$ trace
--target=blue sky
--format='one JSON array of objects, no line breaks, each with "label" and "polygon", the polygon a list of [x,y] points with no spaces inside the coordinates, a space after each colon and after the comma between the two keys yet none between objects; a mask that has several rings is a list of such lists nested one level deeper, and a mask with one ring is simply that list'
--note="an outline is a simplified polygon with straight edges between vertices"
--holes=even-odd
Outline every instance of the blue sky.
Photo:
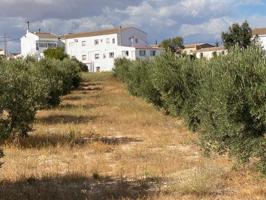
[{"label": "blue sky", "polygon": [[[73,0],[0,0],[0,36],[6,33],[9,37],[8,47],[10,51],[20,51],[20,43],[19,38],[26,32],[26,21],[31,21],[31,31],[37,31],[40,27],[42,31],[50,31],[54,33],[61,34],[73,32],[89,31],[120,26],[135,26],[142,29],[148,33],[150,42],[160,41],[166,38],[177,36],[183,36],[185,43],[198,42],[208,42],[213,43],[220,40],[221,32],[227,30],[230,25],[235,22],[242,22],[247,19],[252,27],[266,27],[266,0]],[[4,46],[0,38],[0,48]]]}]

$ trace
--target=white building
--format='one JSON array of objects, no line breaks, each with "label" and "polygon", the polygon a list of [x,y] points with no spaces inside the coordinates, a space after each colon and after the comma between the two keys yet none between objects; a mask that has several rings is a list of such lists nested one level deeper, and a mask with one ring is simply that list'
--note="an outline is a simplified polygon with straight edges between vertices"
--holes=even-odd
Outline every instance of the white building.
[{"label": "white building", "polygon": [[148,45],[147,34],[141,30],[133,27],[128,27],[126,28],[117,28],[92,32],[77,33],[73,34],[69,34],[64,36],[65,44],[65,50],[68,55],[73,58],[74,57],[87,65],[90,72],[105,71],[111,71],[114,66],[114,59],[124,57],[133,60],[146,58],[153,57],[161,53],[162,49],[157,47]]},{"label": "white building", "polygon": [[181,51],[183,54],[190,55],[195,55],[197,51],[201,49],[206,48],[214,47],[214,46],[207,43],[197,43],[193,44],[188,44],[184,45],[184,49]]},{"label": "white building", "polygon": [[228,51],[223,47],[210,47],[208,48],[204,48],[197,50],[195,54],[196,54],[196,58],[200,59],[201,58],[206,58],[208,60],[214,57],[224,55],[228,53]]},{"label": "white building", "polygon": [[55,48],[63,45],[63,43],[62,43],[57,35],[51,33],[37,32],[31,32],[27,31],[26,35],[24,35],[21,39],[21,54],[23,57],[32,56],[38,58],[36,59],[44,58],[43,51],[49,48]]},{"label": "white building", "polygon": [[258,28],[256,29],[253,30],[253,35],[254,39],[256,37],[258,38],[258,42],[262,45],[263,49],[266,50],[266,28]]},{"label": "white building", "polygon": [[5,56],[5,50],[4,49],[0,49],[0,56]]}]

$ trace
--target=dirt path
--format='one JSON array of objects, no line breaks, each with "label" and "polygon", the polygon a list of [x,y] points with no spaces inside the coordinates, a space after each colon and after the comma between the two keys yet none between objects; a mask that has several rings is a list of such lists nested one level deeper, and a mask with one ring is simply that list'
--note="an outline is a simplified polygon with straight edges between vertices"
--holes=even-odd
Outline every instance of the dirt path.
[{"label": "dirt path", "polygon": [[4,149],[6,154],[3,167],[0,171],[0,199],[152,199],[253,199],[266,199],[266,181],[252,170],[250,166],[245,169],[241,168],[223,156],[214,155],[210,158],[204,158],[197,144],[197,136],[189,131],[180,119],[173,118],[165,115],[140,98],[130,96],[124,86],[109,74],[95,74],[91,75],[84,75],[85,80],[79,89],[64,97],[61,105],[57,108],[39,112],[31,137],[21,140],[8,141]]}]

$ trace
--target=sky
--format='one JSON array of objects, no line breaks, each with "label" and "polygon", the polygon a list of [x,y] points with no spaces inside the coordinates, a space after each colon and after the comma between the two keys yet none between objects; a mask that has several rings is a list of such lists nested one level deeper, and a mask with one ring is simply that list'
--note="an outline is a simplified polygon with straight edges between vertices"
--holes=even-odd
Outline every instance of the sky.
[{"label": "sky", "polygon": [[2,35],[6,34],[8,37],[8,50],[14,52],[20,52],[20,38],[25,34],[27,27],[26,22],[30,20],[30,31],[36,31],[40,28],[44,32],[50,32],[58,34],[62,34],[97,30],[121,26],[135,26],[147,32],[150,43],[160,42],[164,39],[179,36],[183,37],[185,43],[205,42],[214,43],[221,40],[221,32],[226,31],[232,23],[241,23],[247,19],[252,28],[259,27],[266,27],[266,0],[0,0],[0,49],[4,46]]}]

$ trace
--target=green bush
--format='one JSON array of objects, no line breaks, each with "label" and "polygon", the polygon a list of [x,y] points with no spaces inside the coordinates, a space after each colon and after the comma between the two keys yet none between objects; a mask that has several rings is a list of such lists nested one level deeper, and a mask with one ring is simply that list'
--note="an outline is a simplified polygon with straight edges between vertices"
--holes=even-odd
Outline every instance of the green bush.
[{"label": "green bush", "polygon": [[8,137],[11,133],[18,133],[25,136],[30,129],[30,126],[34,119],[36,111],[42,107],[45,102],[45,98],[48,93],[48,88],[45,83],[45,80],[41,79],[39,75],[32,71],[32,66],[24,61],[20,60],[13,60],[9,61],[4,61],[0,63],[0,139],[4,139]]},{"label": "green bush", "polygon": [[81,79],[80,76],[80,69],[77,62],[65,58],[63,61],[52,59],[44,59],[39,62],[30,58],[23,60],[4,60],[0,61],[0,140],[2,140],[13,134],[26,135],[31,128],[31,125],[34,120],[37,110],[41,109],[48,106],[55,106],[59,104],[61,96],[70,92],[74,88],[78,87]]},{"label": "green bush", "polygon": [[44,51],[45,58],[52,59],[63,60],[67,58],[68,58],[68,56],[65,52],[65,48],[63,47],[59,47],[55,48],[49,48]]},{"label": "green bush", "polygon": [[216,150],[220,152],[228,152],[232,155],[237,157],[241,162],[247,162],[251,158],[256,158],[262,170],[266,173],[266,137],[265,139],[266,128],[266,59],[261,49],[253,47],[242,51],[238,48],[233,49],[227,56],[214,59],[208,63],[209,72],[201,88],[200,95],[201,100],[198,105],[201,112],[201,125],[203,130],[201,133],[201,141],[206,150]]},{"label": "green bush", "polygon": [[196,60],[185,57],[178,57],[170,53],[166,53],[152,60],[134,61],[130,61],[123,59],[116,60],[115,76],[127,84],[129,91],[134,95],[141,96],[166,110],[171,115],[184,117],[190,127],[199,132],[202,146],[208,151],[214,150],[221,153],[228,152],[242,162],[247,162],[251,159],[257,162],[262,172],[266,173],[266,74],[266,60],[264,52],[259,47],[251,47],[244,50],[237,47],[230,51],[229,55],[215,57],[209,61],[203,60]]}]

